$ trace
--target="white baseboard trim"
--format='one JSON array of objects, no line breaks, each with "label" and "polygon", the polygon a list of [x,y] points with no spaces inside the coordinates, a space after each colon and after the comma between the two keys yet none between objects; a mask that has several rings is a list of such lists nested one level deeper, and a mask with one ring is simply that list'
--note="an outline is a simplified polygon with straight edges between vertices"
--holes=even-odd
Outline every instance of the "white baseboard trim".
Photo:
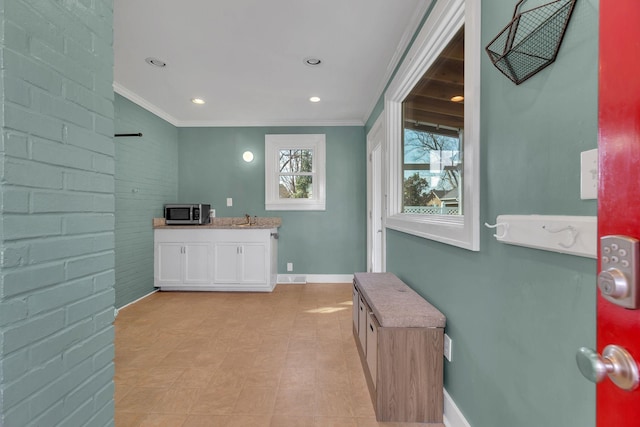
[{"label": "white baseboard trim", "polygon": [[149,293],[119,308],[115,308],[114,311],[114,318],[118,316],[119,311],[142,300],[143,299],[159,291],[159,289],[155,289]]},{"label": "white baseboard trim", "polygon": [[323,274],[319,275],[313,274],[307,274],[307,283],[352,283],[353,279],[353,274]]},{"label": "white baseboard trim", "polygon": [[[278,274],[277,284],[297,284],[320,283],[351,283],[353,280],[353,274]],[[296,281],[295,278],[303,277],[307,280],[304,282]]]},{"label": "white baseboard trim", "polygon": [[464,417],[462,413],[446,390],[444,388],[444,414],[443,419],[445,427],[471,427],[471,426]]}]

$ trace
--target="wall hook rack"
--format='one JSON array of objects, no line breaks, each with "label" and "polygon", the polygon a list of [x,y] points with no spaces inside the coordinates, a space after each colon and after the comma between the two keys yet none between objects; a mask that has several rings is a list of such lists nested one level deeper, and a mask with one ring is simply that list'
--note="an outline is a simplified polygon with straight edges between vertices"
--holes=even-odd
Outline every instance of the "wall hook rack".
[{"label": "wall hook rack", "polygon": [[562,232],[566,231],[570,232],[571,237],[571,241],[568,245],[562,242],[558,242],[558,245],[564,248],[570,248],[575,245],[579,232],[576,228],[570,225],[565,227],[554,229],[545,225],[541,227],[548,232],[553,234]]},{"label": "wall hook rack", "polygon": [[508,223],[497,223],[493,225],[490,224],[485,222],[486,223],[484,225],[488,228],[493,229],[497,229],[498,227],[502,227],[502,233],[498,234],[498,233],[493,234],[493,237],[495,237],[499,239],[505,238],[508,231],[509,225]]},{"label": "wall hook rack", "polygon": [[144,135],[141,133],[124,133],[120,134],[114,134],[114,137],[141,137]]},{"label": "wall hook rack", "polygon": [[593,216],[530,215],[498,215],[494,225],[484,223],[489,228],[502,228],[502,232],[493,235],[498,241],[503,243],[591,258],[597,258],[597,218]]}]

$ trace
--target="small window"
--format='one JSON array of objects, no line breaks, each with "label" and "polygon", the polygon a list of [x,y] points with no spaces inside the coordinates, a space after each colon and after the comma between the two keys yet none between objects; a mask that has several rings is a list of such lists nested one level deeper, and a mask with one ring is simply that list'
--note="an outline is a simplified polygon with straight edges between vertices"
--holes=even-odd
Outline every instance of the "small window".
[{"label": "small window", "polygon": [[288,135],[265,135],[265,210],[325,210],[325,134],[310,134]]}]

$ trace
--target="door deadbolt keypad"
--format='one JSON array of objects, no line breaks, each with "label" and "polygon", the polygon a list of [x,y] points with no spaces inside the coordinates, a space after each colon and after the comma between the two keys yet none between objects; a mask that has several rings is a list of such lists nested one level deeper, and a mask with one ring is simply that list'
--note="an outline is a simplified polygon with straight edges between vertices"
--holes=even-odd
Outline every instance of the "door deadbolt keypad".
[{"label": "door deadbolt keypad", "polygon": [[640,296],[638,276],[640,249],[640,241],[631,237],[616,235],[604,236],[600,239],[601,247],[601,270],[597,281],[603,297],[613,303],[629,309],[635,309],[639,306],[638,301]]}]

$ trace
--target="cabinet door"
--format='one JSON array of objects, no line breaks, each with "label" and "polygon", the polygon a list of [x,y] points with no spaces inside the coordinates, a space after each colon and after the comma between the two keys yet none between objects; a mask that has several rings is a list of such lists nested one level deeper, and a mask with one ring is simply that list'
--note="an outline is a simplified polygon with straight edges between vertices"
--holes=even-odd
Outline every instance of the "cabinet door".
[{"label": "cabinet door", "polygon": [[353,294],[352,299],[353,308],[352,312],[353,324],[354,329],[357,333],[359,330],[358,314],[359,310],[359,294],[357,289],[355,285],[353,285],[353,289],[352,290]]},{"label": "cabinet door", "polygon": [[243,283],[267,283],[267,279],[266,275],[267,271],[267,248],[265,244],[257,243],[246,243],[240,246],[240,254],[241,258],[240,267],[240,281]]},{"label": "cabinet door", "polygon": [[372,380],[374,388],[377,388],[377,360],[378,350],[377,346],[378,342],[378,324],[371,310],[368,314],[367,331],[367,343],[366,360]]},{"label": "cabinet door", "polygon": [[184,246],[184,283],[194,283],[205,284],[210,282],[210,244],[206,243],[186,243]]},{"label": "cabinet door", "polygon": [[362,350],[366,357],[367,348],[366,344],[368,321],[368,308],[362,297],[360,297],[359,304],[359,311],[358,315],[359,323],[358,334]]},{"label": "cabinet door", "polygon": [[180,243],[158,243],[156,249],[156,271],[155,273],[157,284],[178,284],[182,282],[182,265],[183,253],[182,255],[183,245]]},{"label": "cabinet door", "polygon": [[216,243],[214,251],[214,282],[221,283],[237,283],[238,279],[238,269],[239,249],[239,245],[235,243]]}]

